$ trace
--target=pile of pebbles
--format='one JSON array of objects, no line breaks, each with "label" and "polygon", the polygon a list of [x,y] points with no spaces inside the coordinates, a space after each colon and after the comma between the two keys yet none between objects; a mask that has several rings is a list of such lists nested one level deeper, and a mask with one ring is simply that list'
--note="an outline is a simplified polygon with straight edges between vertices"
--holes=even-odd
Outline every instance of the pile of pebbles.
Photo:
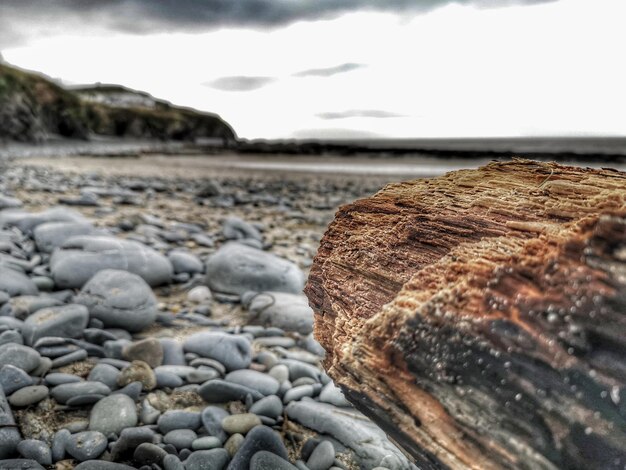
[{"label": "pile of pebbles", "polygon": [[[372,422],[353,408],[321,367],[324,351],[312,336],[313,315],[302,293],[310,251],[301,249],[296,263],[280,255],[263,223],[248,223],[234,213],[220,218],[219,226],[211,230],[195,222],[165,219],[143,212],[132,218],[116,208],[144,204],[160,193],[176,195],[180,184],[155,180],[106,180],[93,176],[69,176],[16,165],[0,179],[0,469],[42,469],[119,470],[132,468],[173,470],[402,469],[415,468]],[[185,186],[198,207],[228,209],[236,205],[234,195],[224,193],[225,183],[203,182]],[[274,191],[253,186],[241,199],[248,207],[287,206]],[[24,187],[35,195],[54,191],[65,190],[55,202],[62,205],[34,209],[24,198]],[[72,187],[79,188],[79,195],[66,193]],[[10,191],[21,187],[20,197]]]}]

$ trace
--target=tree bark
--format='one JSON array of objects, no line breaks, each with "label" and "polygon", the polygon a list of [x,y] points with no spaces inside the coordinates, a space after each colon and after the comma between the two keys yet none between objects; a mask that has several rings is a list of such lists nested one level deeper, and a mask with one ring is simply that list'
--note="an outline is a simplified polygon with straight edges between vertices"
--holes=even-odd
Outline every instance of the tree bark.
[{"label": "tree bark", "polygon": [[605,169],[588,169],[522,160],[491,164],[476,170],[457,171],[438,178],[390,185],[375,195],[340,208],[322,241],[305,290],[316,315],[315,336],[326,350],[325,368],[355,406],[374,420],[425,469],[482,469],[626,468],[626,173]]}]

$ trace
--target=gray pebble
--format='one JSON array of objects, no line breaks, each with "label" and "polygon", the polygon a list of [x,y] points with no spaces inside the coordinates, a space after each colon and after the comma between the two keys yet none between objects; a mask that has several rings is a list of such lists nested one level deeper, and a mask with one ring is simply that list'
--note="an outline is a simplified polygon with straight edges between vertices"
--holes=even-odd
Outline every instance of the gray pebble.
[{"label": "gray pebble", "polygon": [[201,450],[193,452],[185,461],[185,470],[221,470],[225,467],[229,460],[229,454],[225,449],[221,449]]},{"label": "gray pebble", "polygon": [[46,386],[38,385],[33,385],[22,388],[11,395],[8,400],[12,406],[23,407],[37,403],[48,396],[49,390]]},{"label": "gray pebble", "polygon": [[185,470],[185,466],[177,456],[170,454],[165,456],[163,460],[163,470]]},{"label": "gray pebble", "polygon": [[238,433],[245,434],[254,427],[261,424],[259,417],[252,413],[244,413],[242,414],[236,414],[225,417],[222,421],[222,427],[227,433],[232,434]]},{"label": "gray pebble", "polygon": [[17,445],[17,449],[21,456],[27,459],[31,459],[42,465],[52,465],[52,459],[50,449],[44,442],[32,439],[27,439],[22,441]]},{"label": "gray pebble", "polygon": [[0,387],[2,387],[6,395],[8,395],[20,389],[30,385],[33,383],[33,379],[23,370],[12,365],[4,365],[0,370]]},{"label": "gray pebble", "polygon": [[168,410],[159,417],[157,424],[160,432],[164,434],[177,429],[186,429],[195,430],[199,428],[201,423],[200,413],[177,410]]},{"label": "gray pebble", "polygon": [[78,350],[63,356],[53,359],[51,365],[52,368],[58,368],[84,360],[88,357],[88,352],[84,349],[80,349]]},{"label": "gray pebble", "polygon": [[286,404],[292,401],[299,400],[305,397],[312,397],[314,393],[314,387],[311,385],[302,385],[297,387],[292,388],[286,391],[283,398],[283,403]]},{"label": "gray pebble", "polygon": [[325,440],[316,446],[306,463],[310,470],[328,470],[329,467],[332,466],[335,458],[335,450],[331,442]]},{"label": "gray pebble", "polygon": [[224,380],[244,386],[256,390],[265,396],[277,393],[280,387],[279,382],[273,377],[267,374],[248,369],[244,369],[231,372],[225,376]]},{"label": "gray pebble", "polygon": [[168,432],[164,435],[163,440],[164,443],[173,445],[178,450],[187,448],[191,448],[192,443],[197,439],[197,434],[193,430],[187,429],[177,429]]},{"label": "gray pebble", "polygon": [[276,418],[282,415],[283,411],[283,404],[279,397],[275,395],[271,395],[266,397],[265,397],[253,404],[249,411],[254,414],[261,415],[272,418]]},{"label": "gray pebble", "polygon": [[201,414],[201,420],[205,429],[210,436],[214,436],[220,439],[221,443],[227,440],[227,436],[222,427],[221,423],[224,418],[230,414],[222,408],[215,406],[209,406],[204,408]]},{"label": "gray pebble", "polygon": [[252,429],[247,435],[244,441],[228,466],[227,470],[236,470],[245,468],[249,468],[250,462],[254,454],[262,449],[273,453],[284,459],[288,459],[287,451],[283,442],[279,435],[269,427],[261,425]]},{"label": "gray pebble", "polygon": [[71,374],[63,373],[50,373],[45,376],[45,380],[48,385],[53,387],[58,385],[81,382],[84,380],[77,376]]},{"label": "gray pebble", "polygon": [[111,391],[107,386],[99,382],[81,381],[83,382],[67,383],[56,386],[50,392],[52,397],[58,402],[64,404],[73,397],[84,395],[109,395]]},{"label": "gray pebble", "polygon": [[244,369],[248,367],[251,361],[251,346],[249,341],[244,337],[237,335],[231,335],[220,332],[201,332],[190,335],[185,341],[183,345],[185,351],[195,353],[203,357],[207,357],[218,361],[225,366],[227,370],[233,370]]},{"label": "gray pebble", "polygon": [[117,378],[120,371],[116,368],[108,364],[104,364],[100,363],[95,366],[90,372],[87,378],[88,381],[95,381],[103,383],[108,386],[112,390],[118,388],[117,382]]},{"label": "gray pebble", "polygon": [[102,433],[107,437],[112,434],[119,435],[124,428],[133,427],[137,424],[137,415],[134,400],[123,394],[117,394],[108,396],[97,402],[91,411],[89,429],[93,431],[98,431]]},{"label": "gray pebble", "polygon": [[66,440],[65,447],[66,452],[79,461],[83,461],[95,459],[99,457],[103,453],[107,446],[107,439],[102,433],[95,431],[85,431],[72,435]]},{"label": "gray pebble", "polygon": [[291,463],[275,454],[262,450],[254,454],[250,462],[250,470],[297,470],[297,467],[293,466]]},{"label": "gray pebble", "polygon": [[191,447],[194,450],[207,450],[220,447],[222,446],[222,442],[219,437],[213,436],[206,436],[204,437],[198,438],[193,441]]},{"label": "gray pebble", "polygon": [[241,385],[228,382],[218,379],[214,379],[201,385],[198,392],[203,399],[210,403],[221,403],[238,400],[244,401],[247,395],[251,395],[254,401],[263,398],[263,395],[257,391]]},{"label": "gray pebble", "polygon": [[161,465],[164,457],[168,455],[166,451],[155,445],[150,443],[141,443],[135,450],[133,456],[133,460],[139,464],[146,465],[150,465],[154,464]]},{"label": "gray pebble", "polygon": [[0,346],[0,367],[7,365],[12,365],[21,369],[26,372],[30,372],[36,369],[40,364],[40,354],[35,350],[27,346],[13,343],[9,343]]}]

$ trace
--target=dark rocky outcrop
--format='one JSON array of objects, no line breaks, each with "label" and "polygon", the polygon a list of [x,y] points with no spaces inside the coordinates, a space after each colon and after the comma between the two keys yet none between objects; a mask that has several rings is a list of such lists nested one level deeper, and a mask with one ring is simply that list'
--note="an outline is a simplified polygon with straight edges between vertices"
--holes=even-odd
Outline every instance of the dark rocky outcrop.
[{"label": "dark rocky outcrop", "polygon": [[372,197],[342,207],[323,238],[305,291],[315,312],[315,335],[327,352],[324,366],[351,402],[388,432],[425,469],[487,469],[622,468],[626,463],[626,173],[610,170],[597,170],[520,160],[507,163],[492,163],[480,169],[454,172],[438,178],[390,185]]},{"label": "dark rocky outcrop", "polygon": [[[194,140],[204,138],[215,138],[230,142],[236,138],[233,129],[217,115],[174,106],[164,101],[154,99],[145,93],[137,92],[120,87],[85,87],[73,90],[64,88],[43,76],[0,63],[0,139],[28,142],[38,142],[57,137],[85,139],[95,135],[166,140]],[[89,99],[96,93],[101,96],[113,93],[119,94],[122,89],[130,97],[143,97],[143,100],[130,99],[130,106],[121,106],[113,100],[99,100]]]}]

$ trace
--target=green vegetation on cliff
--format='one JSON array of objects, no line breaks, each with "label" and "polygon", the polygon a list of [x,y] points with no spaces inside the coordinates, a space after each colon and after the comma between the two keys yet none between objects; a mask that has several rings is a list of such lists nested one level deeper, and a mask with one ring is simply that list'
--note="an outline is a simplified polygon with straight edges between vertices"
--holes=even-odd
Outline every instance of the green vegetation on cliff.
[{"label": "green vegetation on cliff", "polygon": [[[159,139],[164,140],[194,140],[200,138],[216,138],[233,141],[236,137],[232,128],[217,115],[175,106],[163,101],[153,99],[150,95],[116,86],[78,88],[74,90],[64,88],[42,76],[0,63],[0,139],[5,139],[30,142],[43,141],[51,137],[61,136],[71,138],[87,139],[93,135]],[[126,106],[113,104],[108,99],[95,99],[112,92],[125,94],[131,98]]]}]

